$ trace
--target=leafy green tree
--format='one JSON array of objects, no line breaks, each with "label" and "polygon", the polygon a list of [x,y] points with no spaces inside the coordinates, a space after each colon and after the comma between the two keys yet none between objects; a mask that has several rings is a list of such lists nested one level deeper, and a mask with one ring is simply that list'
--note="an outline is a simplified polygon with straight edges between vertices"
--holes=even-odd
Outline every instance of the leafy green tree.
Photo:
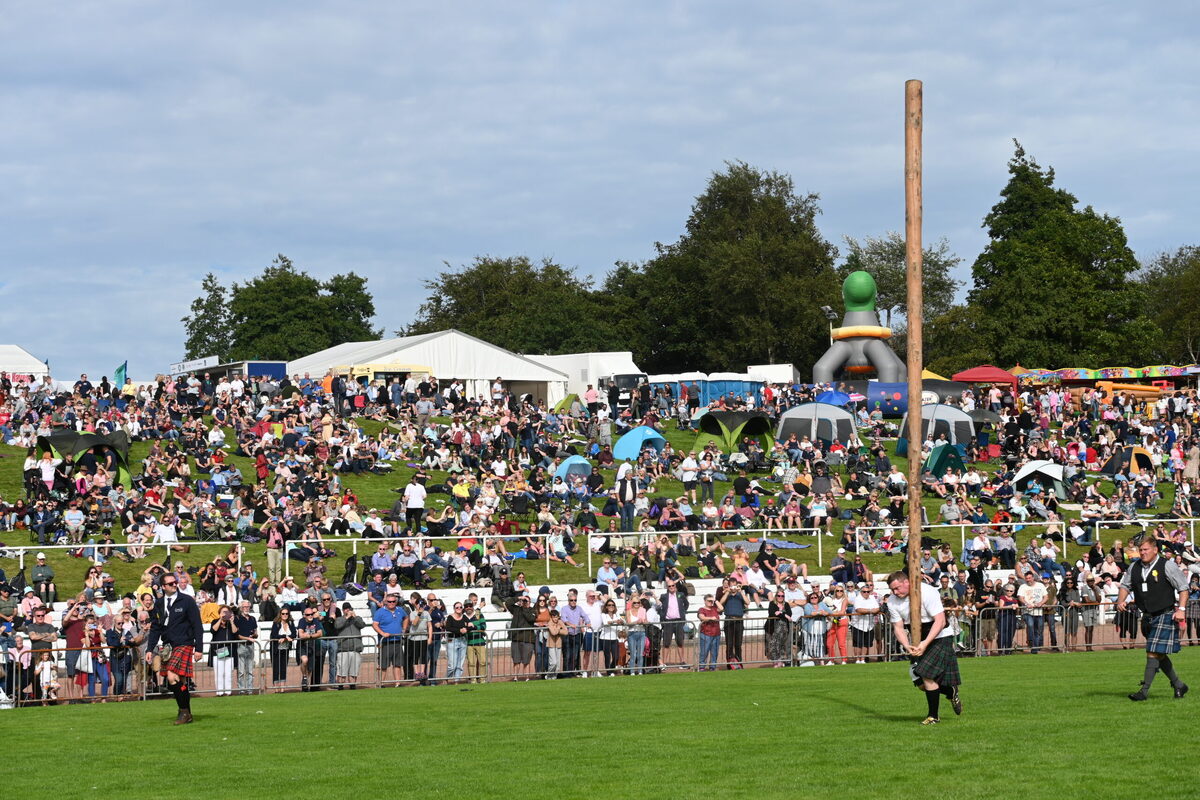
[{"label": "leafy green tree", "polygon": [[948,377],[967,368],[991,361],[991,356],[985,345],[980,329],[981,310],[978,306],[962,304],[953,306],[944,312],[927,318],[924,325],[924,356],[925,368],[938,374]]},{"label": "leafy green tree", "polygon": [[280,255],[260,275],[244,283],[232,285],[229,315],[232,336],[231,359],[260,359],[289,360],[348,341],[361,341],[379,338],[380,332],[369,325],[374,312],[373,298],[366,288],[366,281],[353,273],[334,276],[324,283],[300,270],[286,256]]},{"label": "leafy green tree", "polygon": [[979,330],[985,349],[998,365],[1048,368],[1083,365],[1096,367],[1138,362],[1150,351],[1155,328],[1146,315],[1142,287],[1130,277],[1139,269],[1118,218],[1098,214],[1090,205],[1079,211],[1075,196],[1054,186],[1054,170],[1041,168],[1016,142],[1015,156],[1009,163],[1010,178],[998,202],[983,221],[991,240],[973,264],[973,286],[968,299],[979,310]]},{"label": "leafy green tree", "polygon": [[191,303],[189,315],[181,319],[185,330],[185,360],[215,356],[223,360],[231,349],[232,334],[227,306],[228,292],[211,271],[204,278],[201,285],[202,294]]},{"label": "leafy green tree", "polygon": [[704,191],[695,201],[683,235],[674,244],[656,244],[657,255],[640,270],[645,282],[637,281],[644,293],[632,299],[642,304],[645,316],[647,351],[639,354],[639,365],[648,371],[743,370],[750,363],[793,362],[805,370],[828,347],[828,329],[820,305],[840,305],[840,289],[834,266],[836,248],[822,238],[814,220],[819,212],[816,194],[797,195],[790,176],[758,169],[740,161],[727,163],[725,171],[713,174]]},{"label": "leafy green tree", "polygon": [[[902,234],[892,231],[881,237],[866,237],[861,243],[850,237],[844,238],[848,249],[845,260],[839,268],[839,275],[843,277],[857,270],[865,270],[874,277],[877,287],[876,307],[887,326],[893,326],[893,314],[903,317],[907,305],[906,262],[906,244]],[[963,260],[950,251],[949,243],[943,238],[931,247],[924,248],[922,265],[924,309],[925,319],[931,319],[950,311],[961,282],[954,279],[951,273]]]},{"label": "leafy green tree", "polygon": [[1147,265],[1139,277],[1147,297],[1147,305],[1160,331],[1149,360],[1155,363],[1180,364],[1192,364],[1200,361],[1200,247],[1184,246],[1172,253],[1161,253]]},{"label": "leafy green tree", "polygon": [[613,330],[606,311],[588,280],[576,277],[573,271],[547,259],[535,264],[526,256],[502,258],[480,255],[469,265],[456,268],[449,267],[424,284],[430,293],[413,323],[399,333],[410,335],[454,328],[518,353],[561,353],[613,349]]},{"label": "leafy green tree", "polygon": [[327,322],[327,333],[331,346],[346,342],[367,341],[379,338],[383,331],[372,326],[371,321],[376,313],[372,295],[367,288],[367,279],[352,272],[335,275],[323,282],[321,292],[326,306]]}]

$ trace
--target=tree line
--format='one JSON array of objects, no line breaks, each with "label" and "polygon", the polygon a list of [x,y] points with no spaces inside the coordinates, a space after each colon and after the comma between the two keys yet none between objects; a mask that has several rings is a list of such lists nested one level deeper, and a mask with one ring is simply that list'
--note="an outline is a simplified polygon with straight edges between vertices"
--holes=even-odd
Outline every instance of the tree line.
[{"label": "tree line", "polygon": [[[523,255],[480,255],[467,265],[446,267],[424,283],[428,296],[398,336],[455,328],[519,353],[629,350],[647,372],[742,371],[749,364],[791,362],[804,373],[828,347],[828,324],[820,306],[841,310],[840,281],[849,272],[864,268],[876,278],[880,319],[897,332],[892,342],[903,353],[905,337],[904,237],[894,232],[858,240],[846,238],[844,255],[820,233],[818,194],[798,192],[790,176],[737,161],[714,173],[694,203],[678,241],[655,244],[653,257],[643,262],[619,262],[598,281],[547,258],[537,262]],[[1041,166],[1016,142],[1007,183],[983,221],[989,240],[972,265],[967,287],[953,277],[961,261],[943,238],[924,250],[926,363],[929,369],[946,374],[981,363],[1049,368],[1197,362],[1200,348],[1200,248],[1187,246],[1140,264],[1129,246],[1120,220],[1080,204],[1074,195],[1055,185],[1054,169]],[[259,278],[225,290],[210,273],[185,322],[188,357],[215,354],[236,358],[294,358],[337,343],[375,338],[373,300],[364,279],[352,273],[317,282],[281,255]]]}]

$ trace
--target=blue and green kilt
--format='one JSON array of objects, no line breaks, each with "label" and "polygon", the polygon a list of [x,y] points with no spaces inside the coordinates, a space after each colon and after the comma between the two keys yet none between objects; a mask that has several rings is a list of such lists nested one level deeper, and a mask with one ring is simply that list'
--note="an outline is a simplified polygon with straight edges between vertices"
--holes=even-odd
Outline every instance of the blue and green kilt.
[{"label": "blue and green kilt", "polygon": [[1148,653],[1167,654],[1178,653],[1181,648],[1178,622],[1173,619],[1173,609],[1155,616],[1144,615],[1141,622],[1142,632],[1146,640],[1145,648]]}]

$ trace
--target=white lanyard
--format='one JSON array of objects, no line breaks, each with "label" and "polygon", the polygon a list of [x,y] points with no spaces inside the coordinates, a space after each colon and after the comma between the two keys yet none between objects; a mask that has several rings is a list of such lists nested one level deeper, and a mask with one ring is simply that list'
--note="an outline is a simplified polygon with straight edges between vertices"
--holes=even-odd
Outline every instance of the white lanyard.
[{"label": "white lanyard", "polygon": [[1157,564],[1161,557],[1159,556],[1147,566],[1143,561],[1141,569],[1141,590],[1143,593],[1148,592],[1148,588],[1147,577],[1151,571]]}]

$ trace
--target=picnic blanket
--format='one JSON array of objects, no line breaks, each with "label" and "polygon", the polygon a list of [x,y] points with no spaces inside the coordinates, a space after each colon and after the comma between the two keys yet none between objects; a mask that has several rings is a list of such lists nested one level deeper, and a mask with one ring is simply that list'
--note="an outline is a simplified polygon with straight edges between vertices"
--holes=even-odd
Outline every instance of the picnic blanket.
[{"label": "picnic blanket", "polygon": [[758,537],[747,538],[748,542],[761,542],[765,544],[770,544],[779,549],[806,549],[813,546],[810,544],[803,544],[795,543],[784,540],[765,538],[760,540]]}]

